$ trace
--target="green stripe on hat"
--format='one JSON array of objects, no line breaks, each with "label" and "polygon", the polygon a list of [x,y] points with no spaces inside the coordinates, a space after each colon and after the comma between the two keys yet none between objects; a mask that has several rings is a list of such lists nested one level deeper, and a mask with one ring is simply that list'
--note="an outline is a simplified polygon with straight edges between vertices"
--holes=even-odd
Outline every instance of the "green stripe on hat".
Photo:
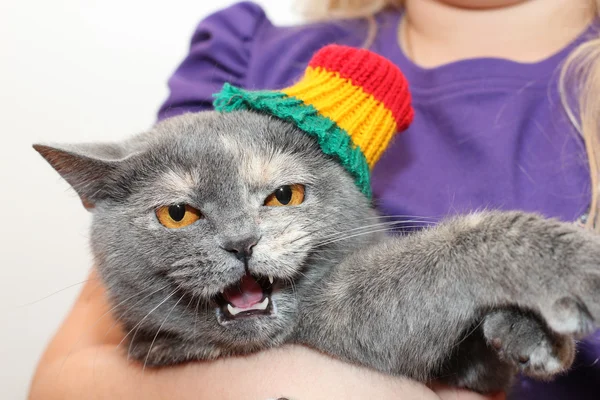
[{"label": "green stripe on hat", "polygon": [[370,199],[372,195],[370,183],[370,173],[366,158],[359,148],[355,146],[347,132],[342,129],[332,120],[322,115],[311,105],[307,105],[301,100],[276,91],[248,91],[225,83],[221,91],[213,95],[215,97],[214,106],[217,111],[224,112],[230,112],[240,110],[252,110],[268,114],[293,124],[306,133],[315,138],[324,153],[337,158],[341,164],[355,179],[355,183],[363,193]]}]

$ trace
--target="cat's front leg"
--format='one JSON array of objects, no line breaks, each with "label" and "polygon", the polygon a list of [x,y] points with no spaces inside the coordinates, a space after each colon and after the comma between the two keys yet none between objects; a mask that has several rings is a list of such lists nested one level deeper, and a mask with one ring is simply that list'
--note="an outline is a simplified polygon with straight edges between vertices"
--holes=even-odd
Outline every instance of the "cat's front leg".
[{"label": "cat's front leg", "polygon": [[536,312],[552,332],[572,337],[588,334],[600,319],[600,239],[597,235],[568,224],[521,212],[487,212],[451,219],[436,227],[408,237],[392,239],[352,255],[321,282],[315,297],[303,306],[304,317],[298,334],[298,339],[342,358],[382,370],[425,381],[438,376],[442,368],[464,336],[465,330],[483,319],[488,311],[500,307],[518,307]]}]

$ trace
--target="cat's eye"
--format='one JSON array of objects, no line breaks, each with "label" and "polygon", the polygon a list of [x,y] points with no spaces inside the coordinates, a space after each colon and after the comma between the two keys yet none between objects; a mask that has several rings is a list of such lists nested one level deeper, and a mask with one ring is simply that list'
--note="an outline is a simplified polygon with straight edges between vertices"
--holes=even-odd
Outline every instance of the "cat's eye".
[{"label": "cat's eye", "polygon": [[160,223],[166,227],[172,229],[181,228],[189,225],[199,220],[202,216],[199,210],[185,204],[177,204],[173,205],[160,207],[156,212],[156,215]]},{"label": "cat's eye", "polygon": [[280,187],[267,197],[264,203],[265,206],[292,206],[301,204],[304,200],[305,194],[305,186],[298,184],[292,185],[285,185]]}]

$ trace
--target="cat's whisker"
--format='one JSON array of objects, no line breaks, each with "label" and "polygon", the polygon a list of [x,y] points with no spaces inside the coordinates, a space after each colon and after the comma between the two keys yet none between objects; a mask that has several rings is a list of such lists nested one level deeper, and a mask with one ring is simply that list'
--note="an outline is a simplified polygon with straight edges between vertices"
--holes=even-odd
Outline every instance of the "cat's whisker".
[{"label": "cat's whisker", "polygon": [[310,258],[313,259],[329,262],[334,262],[339,264],[340,260],[339,256],[333,254],[329,255],[334,258],[329,258],[325,256],[326,254],[331,253],[338,253],[338,254],[343,251],[346,252],[345,250],[339,249],[316,249],[312,252],[311,253]]},{"label": "cat's whisker", "polygon": [[[144,300],[157,292],[167,287],[169,285],[165,285],[160,289],[149,294],[138,300],[134,303],[125,309],[122,313],[123,316],[127,314],[130,311],[137,305]],[[116,325],[117,327],[118,321],[115,321],[111,325],[106,332],[104,336],[104,340]]]},{"label": "cat's whisker", "polygon": [[[185,307],[186,312],[187,311],[190,310],[190,306],[191,306],[195,297],[192,295],[190,296],[188,297],[190,297],[190,301],[188,303]],[[199,296],[198,299],[200,298]],[[194,329],[195,331],[195,328]]]},{"label": "cat's whisker", "polygon": [[[373,227],[378,226],[389,226],[391,227],[399,225],[414,223],[420,223],[424,224],[420,227],[424,227],[431,226],[427,224],[434,224],[435,222],[417,220],[413,220],[395,221],[385,221],[375,224],[358,227],[343,231],[337,231],[335,230],[321,239],[324,240],[332,239],[338,236],[341,236],[352,231],[362,230]],[[308,233],[297,238],[291,241],[290,240],[290,244],[319,232],[323,232],[323,229],[333,228],[333,226],[325,227],[326,228],[321,227],[308,232]]]},{"label": "cat's whisker", "polygon": [[[425,219],[435,221],[439,221],[445,217],[435,216],[414,215],[408,214],[378,214],[376,215],[372,215],[370,216],[357,218],[356,220],[359,221],[378,219],[398,219],[402,218],[413,219]],[[338,216],[343,216],[347,215],[342,211],[338,211],[331,214]]]},{"label": "cat's whisker", "polygon": [[292,217],[290,221],[284,228],[281,232],[281,234],[287,233],[286,232],[295,221],[296,223],[297,218],[296,217]]},{"label": "cat's whisker", "polygon": [[[194,346],[197,347],[197,336],[198,338],[197,331],[198,313],[200,301],[200,297],[198,297],[196,304],[195,310],[194,321]],[[208,304],[207,307],[208,309]]]},{"label": "cat's whisker", "polygon": [[322,232],[323,228],[318,228],[320,229],[317,229],[309,231],[305,234],[294,239],[289,242],[288,243],[288,244],[292,244],[299,240],[309,237],[314,234],[318,232]]},{"label": "cat's whisker", "polygon": [[190,296],[190,300],[186,306],[186,309],[188,309],[192,303],[194,298],[193,296]]},{"label": "cat's whisker", "polygon": [[[393,229],[389,227],[378,229],[371,229],[355,233],[351,235],[341,235],[332,239],[327,239],[315,245],[314,248],[317,249],[321,247],[326,245],[361,236],[382,232],[395,233],[402,233],[404,230],[418,228],[424,228],[420,225],[408,225],[410,226],[397,227]],[[338,251],[345,251],[347,250],[341,249],[335,249]]]},{"label": "cat's whisker", "polygon": [[208,302],[204,302],[205,312],[205,313],[202,317],[206,318],[205,317],[207,314],[208,316],[209,311],[209,304]]},{"label": "cat's whisker", "polygon": [[[301,240],[307,237],[309,237],[317,233],[323,233],[324,229],[331,228],[333,227],[331,226],[329,227],[320,227],[316,229],[309,231],[305,234],[290,241],[289,244],[295,243],[296,241]],[[342,231],[333,230],[328,236],[332,236],[341,233]],[[328,239],[327,232],[327,231],[325,231],[326,236],[324,237]],[[338,224],[341,225],[343,224]]]},{"label": "cat's whisker", "polygon": [[[67,361],[70,357],[75,348],[83,338],[85,334],[89,332],[97,326],[105,316],[109,315],[113,311],[120,306],[126,302],[137,296],[146,292],[145,290],[140,293],[136,293],[120,302],[115,305],[107,311],[102,314],[93,324],[82,332],[77,339],[73,344],[70,349],[62,363],[57,375],[57,380],[60,375]],[[163,289],[169,285],[165,285],[145,296],[142,300]],[[113,326],[118,322],[114,321]]]},{"label": "cat's whisker", "polygon": [[135,329],[134,335],[131,340],[127,357],[129,361],[129,355],[136,336],[138,330],[141,325],[152,312],[153,312],[172,297],[180,288],[177,288],[163,299],[160,303],[151,310],[131,329],[122,339],[116,347],[114,351],[118,350],[121,345]]},{"label": "cat's whisker", "polygon": [[182,295],[179,299],[170,310],[167,314],[165,318],[159,327],[151,343],[146,357],[143,366],[142,370],[142,374],[144,374],[147,363],[148,360],[152,350],[152,348],[155,342],[158,337],[161,330],[164,325],[173,311],[184,297],[186,295]]},{"label": "cat's whisker", "polygon": [[365,217],[358,220],[380,219],[404,218],[415,219],[426,219],[434,221],[441,219],[437,217],[427,216],[410,215],[404,214],[393,214],[387,215],[382,215],[375,216],[369,217]]},{"label": "cat's whisker", "polygon": [[[389,227],[396,226],[405,224],[416,223],[427,223],[427,222],[416,220],[409,220],[405,221],[396,221],[382,222],[375,224],[367,225],[351,229],[344,231],[337,232],[329,237],[326,237],[326,239],[333,239],[335,236],[342,235],[352,232],[376,227],[391,226]],[[426,226],[428,225],[424,225],[424,227]]]},{"label": "cat's whisker", "polygon": [[[404,215],[398,214],[400,215],[379,215],[355,219],[355,221],[364,221],[366,222],[374,220],[379,220],[383,222],[390,219],[395,220],[398,222],[413,220],[426,221],[433,223],[438,223],[440,220],[440,218],[431,217],[423,216],[418,216]],[[339,222],[339,224],[345,224],[345,222]],[[340,216],[343,216],[343,213],[339,213]]]},{"label": "cat's whisker", "polygon": [[294,280],[291,278],[286,278],[285,281],[288,282],[288,283],[292,290],[292,292],[296,300],[297,303],[298,301],[297,291],[296,288],[294,284]]},{"label": "cat's whisker", "polygon": [[27,303],[20,305],[15,306],[19,308],[27,307],[35,304],[47,299],[64,291],[69,289],[83,284],[93,280],[98,280],[98,278],[90,278],[67,286],[60,289],[43,297]]},{"label": "cat's whisker", "polygon": [[[338,222],[337,224],[332,224],[329,226],[319,228],[308,232],[310,234],[320,232],[324,229],[330,228],[336,225],[344,226],[347,224],[342,222]],[[281,233],[285,233],[293,223],[297,221],[298,217],[296,215],[288,224],[282,231]],[[355,219],[358,221],[377,219],[383,218],[379,216],[373,216],[371,217],[361,218]],[[336,212],[332,214],[335,216],[344,216],[344,212]],[[433,217],[426,217],[412,216],[412,218],[416,218],[433,219]],[[304,236],[302,237],[296,238],[296,240],[301,240]],[[409,217],[411,216],[404,215],[404,217]],[[385,218],[387,217],[382,217]]]},{"label": "cat's whisker", "polygon": [[296,273],[302,276],[307,279],[309,279],[308,276],[301,271],[299,270],[297,270]]},{"label": "cat's whisker", "polygon": [[457,343],[452,347],[455,348],[456,348],[461,344],[470,336],[483,324],[484,320],[484,318],[481,318],[481,319],[477,325],[466,335]]},{"label": "cat's whisker", "polygon": [[[336,225],[343,226],[348,225],[344,222],[336,222],[338,223],[333,223],[328,226],[322,226],[318,228],[311,231],[309,231],[313,233],[315,232],[319,232],[325,229],[333,227]],[[331,212],[332,216],[337,216],[344,217],[344,213],[342,212]],[[359,221],[363,220],[365,218],[358,218],[360,219],[356,219]],[[379,218],[377,217],[371,217],[367,219]],[[297,219],[295,217],[292,223]]]},{"label": "cat's whisker", "polygon": [[[299,270],[295,272],[300,275],[307,281],[312,284],[314,284],[316,281],[312,279],[307,275],[301,271]],[[291,278],[289,279],[293,279],[295,278]]]},{"label": "cat's whisker", "polygon": [[[318,244],[314,246],[314,248],[318,248],[323,246],[341,241],[357,237],[375,233],[382,232],[389,232],[389,228],[385,228],[383,229],[375,229],[350,235],[343,237],[330,240],[327,240]],[[405,229],[412,228],[417,228],[421,226],[415,225],[412,226],[404,227]]]}]

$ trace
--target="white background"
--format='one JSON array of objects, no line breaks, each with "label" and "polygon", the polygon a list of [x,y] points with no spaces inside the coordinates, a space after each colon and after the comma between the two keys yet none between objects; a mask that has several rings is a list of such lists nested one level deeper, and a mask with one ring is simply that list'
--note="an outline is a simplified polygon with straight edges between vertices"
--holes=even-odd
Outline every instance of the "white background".
[{"label": "white background", "polygon": [[[84,280],[91,265],[91,257],[87,241],[90,218],[75,194],[31,147],[34,142],[69,142],[118,140],[148,128],[155,121],[157,109],[167,96],[167,79],[186,54],[192,32],[199,21],[207,15],[234,2],[229,0],[166,0],[0,0],[0,301],[0,398],[7,400],[25,399],[35,366],[43,350],[69,309],[81,285],[69,287]],[[256,0],[277,25],[299,22],[291,0]]]}]

